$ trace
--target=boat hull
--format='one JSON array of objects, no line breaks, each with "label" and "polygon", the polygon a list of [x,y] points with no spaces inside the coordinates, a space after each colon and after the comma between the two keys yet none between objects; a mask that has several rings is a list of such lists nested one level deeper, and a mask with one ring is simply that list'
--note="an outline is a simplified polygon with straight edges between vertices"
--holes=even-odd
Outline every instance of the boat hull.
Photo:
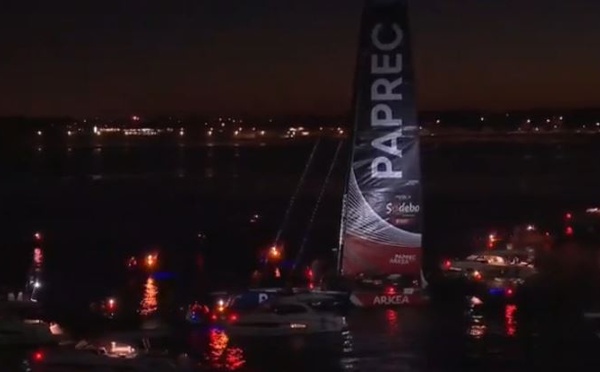
[{"label": "boat hull", "polygon": [[360,308],[371,308],[397,306],[411,306],[422,305],[428,302],[428,297],[425,293],[419,292],[408,294],[383,294],[372,292],[355,291],[351,293],[350,300],[353,305]]},{"label": "boat hull", "polygon": [[233,337],[277,337],[300,336],[334,334],[344,331],[348,327],[344,326],[332,325],[323,327],[315,326],[314,324],[310,324],[305,328],[292,328],[288,325],[284,327],[264,327],[232,326],[224,327],[226,334]]}]

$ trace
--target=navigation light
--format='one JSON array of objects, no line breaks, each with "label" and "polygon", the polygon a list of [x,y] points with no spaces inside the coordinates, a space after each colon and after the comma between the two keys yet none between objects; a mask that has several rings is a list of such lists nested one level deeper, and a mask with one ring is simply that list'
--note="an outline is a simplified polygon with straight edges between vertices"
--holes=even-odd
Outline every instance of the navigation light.
[{"label": "navigation light", "polygon": [[273,258],[279,258],[281,254],[277,247],[275,246],[274,246],[270,248],[269,252],[269,256],[271,256]]},{"label": "navigation light", "polygon": [[149,268],[153,268],[156,266],[157,260],[158,259],[156,254],[148,254],[146,257],[145,262],[146,260],[146,266]]},{"label": "navigation light", "polygon": [[107,302],[107,306],[110,311],[113,311],[115,309],[116,305],[116,300],[113,298],[109,298]]},{"label": "navigation light", "polygon": [[38,351],[33,354],[33,360],[36,362],[40,362],[44,360],[44,353],[42,351]]}]

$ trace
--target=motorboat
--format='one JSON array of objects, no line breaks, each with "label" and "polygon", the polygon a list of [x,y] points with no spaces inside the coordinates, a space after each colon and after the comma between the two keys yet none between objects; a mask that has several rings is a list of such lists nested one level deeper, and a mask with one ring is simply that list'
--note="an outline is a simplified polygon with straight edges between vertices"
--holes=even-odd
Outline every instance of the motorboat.
[{"label": "motorboat", "polygon": [[64,334],[62,329],[57,323],[44,321],[39,314],[40,310],[38,305],[29,301],[15,301],[0,302],[0,346],[18,346],[53,344],[60,342]]},{"label": "motorboat", "polygon": [[185,319],[187,323],[195,325],[202,324],[206,323],[209,317],[210,311],[207,305],[202,305],[197,302],[195,302],[188,306],[185,316]]},{"label": "motorboat", "polygon": [[256,309],[242,314],[229,313],[222,324],[229,336],[283,336],[316,334],[342,332],[347,328],[346,320],[331,307],[334,301],[331,296],[312,293],[303,293],[277,297],[264,303]]},{"label": "motorboat", "polygon": [[516,300],[516,295],[522,285],[531,277],[537,273],[537,269],[527,266],[506,266],[504,267],[497,267],[489,268],[481,273],[479,277],[471,279],[473,294],[484,299],[487,303],[504,305],[508,303],[514,303]]},{"label": "motorboat", "polygon": [[304,288],[255,288],[247,291],[235,294],[227,294],[221,293],[221,297],[217,297],[211,313],[211,317],[213,321],[223,318],[229,311],[238,314],[252,311],[256,309],[262,304],[273,299],[283,297],[295,296],[303,301],[308,301],[313,298],[316,301],[322,301],[325,299],[328,305],[332,308],[336,308],[340,310],[346,307],[348,300],[348,293],[346,292]]},{"label": "motorboat", "polygon": [[441,264],[442,274],[446,279],[468,278],[473,277],[477,279],[485,273],[489,271],[493,271],[499,268],[516,267],[521,267],[528,268],[524,270],[533,269],[533,253],[526,251],[500,250],[491,250],[473,254],[468,256],[464,259],[446,260]]},{"label": "motorboat", "polygon": [[175,362],[165,354],[158,354],[150,352],[150,346],[148,340],[138,345],[130,341],[106,341],[90,342],[83,340],[74,345],[40,349],[36,350],[24,361],[24,365],[31,371],[62,370],[76,369],[81,370],[112,370],[145,371],[173,371],[178,370]]}]

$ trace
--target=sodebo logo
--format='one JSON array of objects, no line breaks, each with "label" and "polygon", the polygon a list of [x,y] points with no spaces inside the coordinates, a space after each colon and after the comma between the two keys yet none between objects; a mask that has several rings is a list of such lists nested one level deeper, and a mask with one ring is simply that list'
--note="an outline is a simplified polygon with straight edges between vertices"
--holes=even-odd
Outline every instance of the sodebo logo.
[{"label": "sodebo logo", "polygon": [[404,203],[398,204],[390,203],[386,204],[386,210],[387,214],[415,214],[420,212],[420,206],[417,204],[402,202]]}]

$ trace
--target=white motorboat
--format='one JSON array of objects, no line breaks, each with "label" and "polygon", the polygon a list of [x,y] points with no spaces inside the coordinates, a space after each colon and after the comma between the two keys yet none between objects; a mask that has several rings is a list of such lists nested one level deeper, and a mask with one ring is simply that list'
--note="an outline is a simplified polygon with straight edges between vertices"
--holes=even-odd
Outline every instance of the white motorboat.
[{"label": "white motorboat", "polygon": [[449,278],[456,278],[465,277],[472,278],[479,280],[483,277],[488,277],[498,270],[508,270],[518,271],[519,277],[521,273],[528,277],[528,273],[535,271],[530,259],[525,256],[529,253],[525,252],[491,250],[484,252],[473,254],[462,260],[445,260],[442,264],[442,272],[444,277]]},{"label": "white motorboat", "polygon": [[135,347],[130,343],[114,341],[97,343],[92,344],[82,340],[73,347],[59,347],[51,349],[45,349],[34,352],[25,362],[32,371],[60,368],[66,370],[75,369],[79,370],[83,369],[91,371],[102,370],[155,371],[173,371],[178,370],[175,362],[168,357],[157,355],[150,355],[145,345],[141,347]]},{"label": "white motorboat", "polygon": [[339,315],[328,307],[333,297],[309,292],[295,295],[278,297],[266,302],[255,310],[242,315],[229,314],[228,320],[224,325],[227,334],[231,336],[276,336],[303,335],[341,332],[347,328],[345,317]]}]

